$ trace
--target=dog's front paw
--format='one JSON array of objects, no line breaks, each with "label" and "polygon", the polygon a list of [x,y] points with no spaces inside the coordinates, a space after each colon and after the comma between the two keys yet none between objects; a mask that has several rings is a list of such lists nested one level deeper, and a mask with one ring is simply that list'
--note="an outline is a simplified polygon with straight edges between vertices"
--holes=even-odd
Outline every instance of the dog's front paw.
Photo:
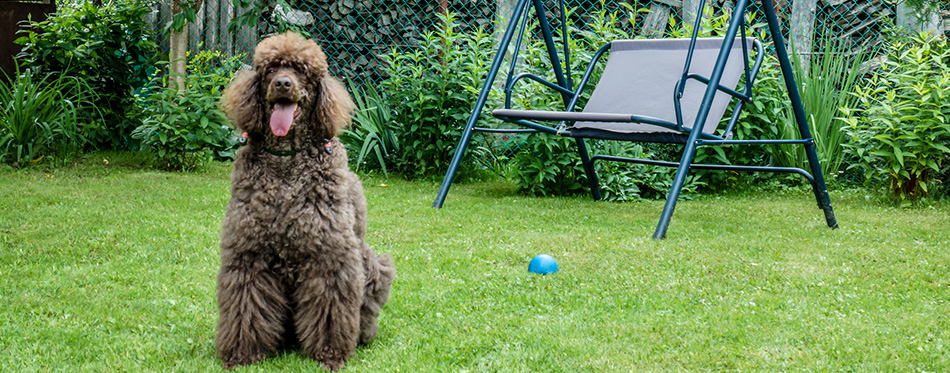
[{"label": "dog's front paw", "polygon": [[338,371],[344,368],[346,359],[342,354],[325,351],[326,352],[319,353],[312,356],[313,359],[319,361],[324,368],[330,371]]},{"label": "dog's front paw", "polygon": [[236,354],[227,358],[223,359],[224,364],[224,368],[228,370],[239,367],[249,365],[262,360],[266,358],[266,354],[260,353],[247,355],[243,354]]},{"label": "dog's front paw", "polygon": [[331,361],[321,361],[321,365],[327,370],[335,372],[341,370],[345,367],[345,361],[343,360],[333,360]]}]

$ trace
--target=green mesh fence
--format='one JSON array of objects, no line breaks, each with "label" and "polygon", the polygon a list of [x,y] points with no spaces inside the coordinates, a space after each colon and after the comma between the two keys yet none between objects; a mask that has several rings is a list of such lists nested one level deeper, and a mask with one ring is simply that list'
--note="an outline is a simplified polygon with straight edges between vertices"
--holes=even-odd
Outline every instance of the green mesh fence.
[{"label": "green mesh fence", "polygon": [[[250,54],[257,42],[277,29],[277,22],[285,22],[307,31],[324,49],[329,57],[331,73],[344,79],[350,79],[359,84],[375,84],[384,79],[385,55],[394,50],[408,51],[414,48],[421,33],[432,29],[439,13],[448,10],[456,13],[464,30],[480,26],[500,37],[504,25],[498,21],[509,18],[516,0],[290,0],[280,3],[276,0],[265,0],[267,8],[259,12],[257,25],[244,27],[233,33],[228,32],[228,24],[233,18],[248,11],[233,8],[231,0],[204,0],[196,21],[190,25],[190,50],[215,50],[227,55]],[[777,12],[784,29],[785,37],[800,47],[810,45],[826,32],[852,41],[854,49],[871,50],[882,42],[882,31],[892,25],[912,25],[946,33],[950,30],[950,3],[921,25],[915,22],[907,10],[890,0],[774,0]],[[620,16],[619,23],[627,34],[654,37],[662,36],[672,22],[693,22],[699,0],[633,0],[627,4],[638,12],[631,12],[618,1],[606,0],[565,0],[573,28],[583,32],[591,20],[591,15],[604,7]],[[515,152],[524,141],[520,135],[483,135],[474,142],[476,160],[489,167]],[[172,18],[168,0],[164,0],[155,5],[149,19],[159,31]],[[707,0],[707,5],[716,14],[730,13],[736,0]],[[547,8],[548,18],[556,23],[561,8],[556,0],[542,0]],[[765,23],[761,13],[761,0],[751,3],[753,22]],[[495,50],[485,50],[486,58],[491,58]]]},{"label": "green mesh fence", "polygon": [[[190,25],[191,50],[218,50],[228,55],[249,54],[260,39],[275,30],[277,21],[287,22],[308,31],[324,48],[331,60],[331,72],[338,76],[352,79],[359,83],[377,83],[383,79],[384,55],[393,50],[408,50],[413,48],[419,35],[432,28],[438,13],[446,9],[456,13],[465,27],[481,27],[500,33],[498,19],[508,18],[515,0],[287,0],[288,6],[281,6],[275,1],[259,14],[257,26],[242,28],[233,34],[228,32],[228,21],[247,10],[234,8],[230,0],[205,0],[198,15],[198,21]],[[882,30],[890,25],[910,22],[910,15],[888,0],[777,0],[775,4],[788,38],[800,43],[819,39],[822,32],[830,32],[853,41],[855,46],[866,48],[880,43]],[[636,13],[634,23],[628,22],[630,13],[616,1],[584,0],[566,0],[575,28],[583,30],[593,12],[603,7],[618,11],[620,22],[636,34],[647,36],[661,35],[672,19],[678,22],[691,22],[698,0],[652,0],[631,2],[631,7],[646,10]],[[167,0],[154,5],[150,21],[160,30],[171,18],[171,10]],[[936,16],[937,21],[924,26],[946,32],[950,29],[950,5],[946,5],[944,11]],[[735,0],[709,0],[710,5],[720,14],[731,10]],[[545,0],[551,19],[559,12],[557,1]],[[750,11],[759,15],[760,2],[753,2]],[[495,51],[485,50],[487,56]]]}]

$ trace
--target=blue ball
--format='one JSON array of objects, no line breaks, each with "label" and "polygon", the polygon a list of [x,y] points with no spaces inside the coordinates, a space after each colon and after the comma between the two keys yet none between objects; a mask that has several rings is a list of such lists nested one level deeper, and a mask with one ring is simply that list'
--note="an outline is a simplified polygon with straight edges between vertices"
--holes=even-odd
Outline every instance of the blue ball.
[{"label": "blue ball", "polygon": [[545,274],[554,273],[558,271],[557,261],[552,257],[546,254],[541,254],[534,257],[530,262],[528,268],[529,272],[545,275]]}]

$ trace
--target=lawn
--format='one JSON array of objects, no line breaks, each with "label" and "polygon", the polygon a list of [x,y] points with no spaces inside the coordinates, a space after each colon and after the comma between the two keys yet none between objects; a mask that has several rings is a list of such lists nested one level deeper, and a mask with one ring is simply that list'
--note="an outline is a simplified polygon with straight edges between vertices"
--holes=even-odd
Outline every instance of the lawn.
[{"label": "lawn", "polygon": [[[663,202],[615,203],[595,202],[587,198],[529,198],[516,194],[512,185],[496,180],[455,184],[443,209],[430,208],[438,184],[363,176],[369,208],[369,243],[379,252],[393,254],[398,272],[391,299],[381,315],[379,336],[371,345],[359,347],[346,370],[367,372],[468,371],[807,370],[910,371],[949,371],[950,363],[950,202],[909,209],[893,208],[862,191],[833,191],[832,198],[841,228],[828,230],[810,192],[803,190],[699,196],[679,203],[666,240],[650,240]],[[217,164],[204,172],[184,174],[144,170],[122,155],[91,155],[68,167],[19,171],[0,168],[0,371],[220,371],[214,350],[215,298],[219,227],[228,197],[228,164]],[[320,369],[298,353],[286,353],[244,370],[249,371],[296,371]],[[544,277],[526,272],[528,260],[541,252],[556,257],[561,271]]]}]

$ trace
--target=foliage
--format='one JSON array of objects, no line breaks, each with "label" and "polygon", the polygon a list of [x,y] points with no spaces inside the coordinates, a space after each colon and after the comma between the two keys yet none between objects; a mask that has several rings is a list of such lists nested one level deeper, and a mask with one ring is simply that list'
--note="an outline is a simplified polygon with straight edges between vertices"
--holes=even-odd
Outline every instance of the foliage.
[{"label": "foliage", "polygon": [[482,29],[469,33],[459,33],[457,21],[453,13],[439,14],[438,30],[423,33],[419,46],[408,52],[394,51],[386,57],[388,78],[381,83],[381,88],[387,92],[388,105],[393,111],[392,116],[394,136],[399,139],[400,147],[395,159],[395,168],[409,178],[441,175],[445,172],[463,128],[470,115],[477,92],[487,72],[489,62],[484,51],[489,50],[494,38]]},{"label": "foliage", "polygon": [[289,31],[294,31],[308,38],[312,37],[309,28],[285,21],[282,17],[267,17],[267,15],[273,15],[272,10],[278,7],[285,9],[293,9],[288,0],[276,0],[272,1],[264,0],[231,0],[233,9],[241,9],[244,11],[230,20],[228,26],[229,33],[235,33],[242,27],[264,27],[268,32],[277,34]]},{"label": "foliage", "polygon": [[575,139],[551,136],[543,134],[531,134],[513,160],[516,165],[512,172],[520,192],[535,196],[562,195],[578,194],[584,191],[587,185],[587,179],[580,160],[576,152]]},{"label": "foliage", "polygon": [[225,53],[215,50],[205,50],[199,43],[198,52],[191,56],[187,64],[187,73],[190,77],[187,83],[189,88],[204,92],[210,92],[214,91],[217,96],[226,89],[229,84],[234,73],[244,66],[243,62],[247,56],[244,54],[240,54],[228,57]]},{"label": "foliage", "polygon": [[84,135],[92,145],[114,148],[129,148],[133,146],[128,140],[132,129],[139,124],[134,111],[130,111],[134,101],[133,92],[147,83],[157,60],[157,46],[154,41],[153,31],[144,18],[151,10],[143,1],[131,0],[119,2],[107,2],[98,8],[89,2],[73,8],[64,8],[44,21],[31,23],[32,31],[28,31],[15,42],[25,47],[18,57],[38,78],[45,75],[64,76],[85,81],[96,93],[94,105],[81,105],[80,118]]},{"label": "foliage", "polygon": [[20,74],[18,70],[15,77],[8,77],[9,81],[0,82],[0,163],[9,163],[15,166],[20,166],[53,153],[65,154],[81,147],[86,141],[80,129],[80,111],[84,109],[83,105],[91,101],[93,93],[81,80],[62,75],[55,77],[49,75],[38,77],[29,69]]},{"label": "foliage", "polygon": [[[387,102],[373,85],[367,85],[364,91],[350,80],[349,86],[353,96],[355,105],[352,124],[340,137],[352,158],[355,154],[355,169],[359,170],[364,164],[370,168],[379,168],[388,176],[388,165],[394,162],[394,158],[399,152],[399,143],[393,128],[392,111]],[[376,155],[375,163],[370,163],[367,156],[371,154]]]},{"label": "foliage", "polygon": [[239,144],[237,134],[218,107],[221,95],[243,56],[237,56],[223,59],[222,53],[215,51],[203,51],[191,58],[188,65],[191,70],[186,78],[186,90],[179,92],[173,88],[160,89],[143,97],[141,102],[145,115],[142,125],[135,129],[133,137],[140,140],[144,150],[151,152],[157,159],[162,167],[170,169],[187,171],[197,169],[213,159],[232,159]]},{"label": "foliage", "polygon": [[924,15],[937,14],[941,8],[946,9],[947,5],[945,0],[899,0],[897,1],[905,4],[916,11],[918,13]]},{"label": "foliage", "polygon": [[[860,67],[864,59],[864,54],[848,55],[849,43],[827,31],[819,42],[821,50],[812,55],[806,67],[800,53],[792,53],[792,64],[810,131],[815,143],[816,151],[823,175],[837,175],[844,160],[842,143],[846,140],[842,129],[845,125],[844,120],[837,116],[841,108],[853,108],[856,104],[856,98],[853,94],[858,81]],[[775,145],[771,152],[776,165],[810,170],[804,146],[795,145]],[[782,120],[777,122],[779,130],[779,139],[800,139],[801,137],[790,101],[784,95]]]},{"label": "foliage", "polygon": [[174,31],[178,32],[182,31],[187,24],[196,21],[196,15],[204,0],[172,0],[173,10],[178,12],[173,15],[171,20],[165,25],[165,31]]},{"label": "foliage", "polygon": [[[600,188],[603,199],[609,201],[634,201],[642,199],[664,199],[671,186],[675,172],[674,168],[641,164],[618,162],[602,162],[597,163]],[[604,151],[612,155],[631,158],[646,159],[656,158],[654,154],[646,153],[644,145],[629,142],[605,141],[601,146]],[[681,198],[688,199],[703,185],[697,174],[689,174],[681,192]]]},{"label": "foliage", "polygon": [[861,161],[853,166],[864,169],[868,181],[885,181],[903,206],[927,196],[934,175],[938,174],[950,151],[950,106],[946,105],[950,97],[950,44],[944,36],[919,33],[907,38],[898,38],[892,42],[882,70],[875,73],[857,92],[860,108],[844,111],[848,125],[846,130],[853,140],[846,146],[848,151],[860,157]]}]

